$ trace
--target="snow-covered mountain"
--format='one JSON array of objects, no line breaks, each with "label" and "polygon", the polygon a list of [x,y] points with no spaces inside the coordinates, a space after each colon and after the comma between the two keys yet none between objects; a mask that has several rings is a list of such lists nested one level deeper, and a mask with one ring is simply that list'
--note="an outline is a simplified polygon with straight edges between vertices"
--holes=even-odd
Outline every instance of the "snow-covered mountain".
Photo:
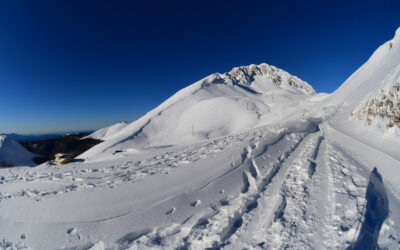
[{"label": "snow-covered mountain", "polygon": [[213,74],[183,89],[141,118],[130,124],[117,124],[91,134],[105,141],[83,154],[87,161],[75,161],[67,165],[57,166],[46,163],[33,168],[19,168],[1,171],[0,210],[0,248],[30,249],[281,249],[399,249],[400,235],[400,136],[389,131],[398,126],[399,60],[399,30],[394,39],[381,46],[362,67],[358,70],[332,95],[316,94],[309,85],[281,70],[265,64],[236,68],[226,74]]},{"label": "snow-covered mountain", "polygon": [[2,167],[2,165],[7,166],[30,166],[35,165],[32,160],[33,160],[34,154],[33,154],[27,150],[20,144],[17,141],[10,137],[5,135],[0,135],[0,167]]},{"label": "snow-covered mountain", "polygon": [[129,148],[145,148],[150,147],[183,144],[244,131],[254,127],[280,120],[296,112],[299,101],[310,95],[314,95],[315,91],[310,85],[285,71],[264,63],[259,65],[253,65],[234,68],[229,72],[223,74],[217,73],[209,76],[179,91],[159,106],[136,121],[126,126],[117,124],[111,127],[100,130],[93,134],[102,134],[106,131],[112,130],[111,134],[101,138],[106,141],[85,152],[81,157],[86,158],[101,154],[113,153],[117,150],[123,150]]}]

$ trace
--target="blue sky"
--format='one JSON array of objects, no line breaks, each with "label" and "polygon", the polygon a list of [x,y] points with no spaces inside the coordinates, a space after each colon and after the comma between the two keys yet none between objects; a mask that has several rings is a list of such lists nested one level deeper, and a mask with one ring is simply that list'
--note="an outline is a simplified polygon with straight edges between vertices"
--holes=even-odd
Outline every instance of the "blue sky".
[{"label": "blue sky", "polygon": [[0,7],[0,132],[33,133],[96,129],[124,120],[133,121],[182,88],[214,72],[225,72],[236,66],[265,62],[283,69],[310,83],[319,92],[332,92],[353,72],[364,63],[377,47],[393,37],[395,31],[400,25],[400,1],[196,1],[180,2],[166,1],[143,3],[131,1],[2,1]]}]

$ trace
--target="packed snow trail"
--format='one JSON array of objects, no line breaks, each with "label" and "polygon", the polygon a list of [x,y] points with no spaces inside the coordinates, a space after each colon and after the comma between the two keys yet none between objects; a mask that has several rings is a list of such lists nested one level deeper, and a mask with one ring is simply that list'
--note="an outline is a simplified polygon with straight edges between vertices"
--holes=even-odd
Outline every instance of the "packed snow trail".
[{"label": "packed snow trail", "polygon": [[[320,145],[321,137],[320,132],[315,132],[306,136],[303,143],[304,145],[300,147],[289,156],[286,161],[282,163],[281,171],[277,174],[277,178],[271,181],[268,186],[264,188],[257,201],[259,205],[244,218],[243,226],[232,237],[227,247],[233,245],[233,248],[239,247],[244,248],[249,247],[264,246],[268,248],[272,248],[276,244],[274,232],[270,232],[271,225],[278,221],[282,221],[284,215],[288,217],[301,218],[298,211],[293,211],[294,208],[299,209],[305,209],[303,203],[299,204],[302,197],[306,203],[307,201],[305,197],[309,193],[302,194],[307,191],[303,185],[313,172],[313,164]],[[285,236],[284,232],[279,232],[277,236],[281,235]],[[249,242],[245,243],[242,239],[249,239]],[[296,197],[296,201],[292,201],[292,197]],[[292,203],[296,203],[296,207],[292,207]],[[300,246],[298,243],[291,246]],[[286,239],[282,238],[279,240],[283,241]],[[288,213],[295,213],[293,216]],[[275,246],[280,248],[285,246]],[[268,239],[267,235],[271,236]],[[292,190],[295,188],[299,190]]]}]

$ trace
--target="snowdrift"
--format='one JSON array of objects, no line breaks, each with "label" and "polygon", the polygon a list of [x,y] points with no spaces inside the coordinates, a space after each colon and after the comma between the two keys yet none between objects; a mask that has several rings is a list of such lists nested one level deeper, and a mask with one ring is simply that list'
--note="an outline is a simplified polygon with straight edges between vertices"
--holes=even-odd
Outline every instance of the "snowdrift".
[{"label": "snowdrift", "polygon": [[310,85],[296,77],[282,70],[264,63],[265,64],[238,67],[225,74],[215,73],[179,91],[159,106],[136,121],[126,126],[119,124],[97,131],[91,135],[106,141],[83,153],[80,157],[89,158],[101,154],[110,154],[130,148],[137,148],[160,147],[188,143],[244,131],[260,125],[279,120],[295,111],[300,100],[316,93]]}]

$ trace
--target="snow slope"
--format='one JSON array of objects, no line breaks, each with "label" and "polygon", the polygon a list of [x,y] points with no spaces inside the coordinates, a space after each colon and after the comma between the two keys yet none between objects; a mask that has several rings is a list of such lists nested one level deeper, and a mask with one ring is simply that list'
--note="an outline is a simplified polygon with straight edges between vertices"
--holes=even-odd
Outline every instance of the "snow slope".
[{"label": "snow slope", "polygon": [[[105,155],[129,148],[145,148],[157,146],[164,146],[191,143],[202,140],[244,131],[263,124],[278,120],[295,112],[297,103],[306,96],[315,94],[313,88],[305,82],[276,67],[265,64],[238,67],[227,73],[221,74],[215,73],[181,90],[156,108],[148,113],[143,117],[105,138],[105,142],[98,145],[81,155],[82,158],[98,158],[98,154]],[[95,133],[102,133],[100,130]]]},{"label": "snow slope", "polygon": [[103,128],[96,131],[84,138],[88,138],[102,140],[106,140],[107,138],[107,137],[111,136],[124,128],[129,124],[126,122],[120,122],[107,127]]},{"label": "snow slope", "polygon": [[15,140],[5,135],[1,135],[0,138],[0,162],[10,163],[14,166],[31,166],[35,165],[32,160],[34,156],[35,155],[24,148],[24,147]]},{"label": "snow slope", "polygon": [[378,94],[381,90],[386,91],[399,82],[400,58],[400,27],[396,32],[394,38],[380,46],[372,55],[364,65],[363,65],[346,80],[327,100],[327,103],[334,104],[344,104],[344,116],[349,117],[354,110],[365,105],[369,98],[373,97]]},{"label": "snow slope", "polygon": [[[9,172],[2,172],[0,199],[0,227],[5,245],[23,248],[44,249],[140,249],[204,249],[210,247],[228,249],[280,249],[284,248],[309,249],[333,249],[349,247],[358,237],[369,199],[367,188],[370,184],[372,168],[378,164],[389,201],[387,209],[382,214],[392,211],[382,225],[379,240],[380,246],[396,249],[400,239],[399,192],[400,188],[397,178],[399,161],[348,136],[321,122],[336,111],[330,110],[318,119],[297,117],[237,134],[212,139],[188,145],[154,149],[132,155],[99,162],[73,163],[63,166],[57,166],[44,164],[34,168],[19,168]],[[375,196],[386,197],[374,190]]]},{"label": "snow slope", "polygon": [[332,127],[356,139],[389,155],[398,159],[397,155],[400,147],[399,133],[400,101],[400,95],[398,86],[400,82],[400,27],[396,32],[394,38],[381,45],[372,55],[364,65],[363,65],[355,72],[333,93],[320,103],[321,105],[335,107],[337,108],[337,113],[329,122]]}]

